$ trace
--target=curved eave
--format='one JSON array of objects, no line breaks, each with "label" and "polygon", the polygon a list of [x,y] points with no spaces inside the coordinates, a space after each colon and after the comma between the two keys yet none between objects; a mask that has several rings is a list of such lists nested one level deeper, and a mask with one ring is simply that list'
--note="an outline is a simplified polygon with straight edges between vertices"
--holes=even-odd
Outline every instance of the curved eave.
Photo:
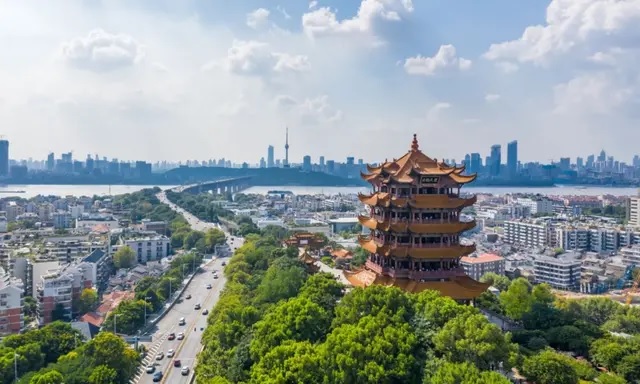
[{"label": "curved eave", "polygon": [[378,174],[373,173],[369,174],[366,174],[361,171],[360,173],[360,177],[364,180],[368,182],[371,182],[376,180],[380,175]]},{"label": "curved eave", "polygon": [[459,175],[460,174],[466,169],[466,166],[465,165],[461,165],[463,166],[457,167],[455,168],[454,173]]},{"label": "curved eave", "polygon": [[469,175],[461,175],[453,173],[449,175],[453,181],[459,184],[466,184],[472,182],[477,178],[477,174]]},{"label": "curved eave", "polygon": [[368,172],[373,173],[379,173],[382,169],[384,164],[374,167],[368,164],[366,166]]},{"label": "curved eave", "polygon": [[370,206],[374,206],[377,204],[378,200],[378,194],[375,193],[370,195],[358,194],[358,198],[362,203]]},{"label": "curved eave", "polygon": [[406,174],[405,175],[397,176],[391,176],[391,180],[400,183],[412,183],[414,182],[414,178]]},{"label": "curved eave", "polygon": [[365,216],[358,215],[358,219],[359,223],[364,227],[373,230],[377,229],[379,224],[375,219]]}]

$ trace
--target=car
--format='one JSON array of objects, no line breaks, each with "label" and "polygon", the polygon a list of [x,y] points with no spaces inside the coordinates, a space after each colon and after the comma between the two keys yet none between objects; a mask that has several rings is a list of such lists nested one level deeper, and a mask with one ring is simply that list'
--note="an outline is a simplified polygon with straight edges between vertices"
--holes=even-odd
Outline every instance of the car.
[{"label": "car", "polygon": [[167,356],[168,358],[172,358],[175,354],[175,351],[173,349],[169,349],[167,352]]},{"label": "car", "polygon": [[183,317],[179,319],[179,323],[177,323],[181,326],[184,326],[186,323],[186,319]]},{"label": "car", "polygon": [[223,268],[225,265],[226,267],[226,263],[224,260],[222,263]]},{"label": "car", "polygon": [[184,338],[184,333],[180,332],[179,334],[178,332],[177,339],[178,340],[183,340]]},{"label": "car", "polygon": [[148,365],[146,368],[146,373],[150,373],[148,374],[155,372],[155,368],[156,369],[154,365]]},{"label": "car", "polygon": [[212,288],[211,284],[207,284],[206,287],[206,289],[211,289]]},{"label": "car", "polygon": [[195,305],[194,308],[195,310],[199,310],[201,307],[201,306],[199,303]]},{"label": "car", "polygon": [[189,370],[190,371],[188,366],[184,366],[181,370],[181,373],[183,376],[187,376],[189,374]]},{"label": "car", "polygon": [[181,365],[181,361],[179,359],[175,359],[173,363],[174,367],[180,367]]},{"label": "car", "polygon": [[170,333],[168,337],[168,340],[174,340],[176,336],[175,333]]},{"label": "car", "polygon": [[206,309],[202,311],[203,316],[204,315],[208,315],[209,311]]},{"label": "car", "polygon": [[160,371],[159,371],[155,373],[153,377],[153,382],[160,382],[162,380],[163,376],[162,372]]},{"label": "car", "polygon": [[156,360],[158,360],[158,361],[163,359],[164,358],[164,354],[163,352],[159,352],[156,356]]},{"label": "car", "polygon": [[189,294],[187,294],[185,298],[185,299],[189,300],[187,299],[191,299],[192,296]]},{"label": "car", "polygon": [[213,277],[214,279],[218,279],[218,275],[216,274],[214,274]]}]

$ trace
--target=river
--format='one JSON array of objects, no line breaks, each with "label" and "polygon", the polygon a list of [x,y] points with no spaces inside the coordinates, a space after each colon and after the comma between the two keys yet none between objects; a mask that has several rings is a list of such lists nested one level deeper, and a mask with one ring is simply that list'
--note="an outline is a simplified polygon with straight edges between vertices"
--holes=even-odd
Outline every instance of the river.
[{"label": "river", "polygon": [[[74,196],[115,195],[134,192],[151,186],[143,185],[22,185],[0,186],[0,197],[18,196],[28,198],[38,195]],[[526,188],[522,187],[464,187],[463,191],[471,193],[488,193],[500,195],[510,193],[537,193],[545,195],[587,195],[594,196],[606,194],[622,196],[638,195],[638,188],[594,187],[558,186],[556,187]],[[306,194],[325,194],[330,195],[359,193],[369,193],[371,188],[347,187],[315,187],[293,186],[272,186],[270,187],[252,187],[242,192],[245,193],[265,194],[271,190],[287,190],[299,195]],[[165,190],[174,186],[160,186]],[[16,191],[24,191],[24,193],[13,193]]]}]

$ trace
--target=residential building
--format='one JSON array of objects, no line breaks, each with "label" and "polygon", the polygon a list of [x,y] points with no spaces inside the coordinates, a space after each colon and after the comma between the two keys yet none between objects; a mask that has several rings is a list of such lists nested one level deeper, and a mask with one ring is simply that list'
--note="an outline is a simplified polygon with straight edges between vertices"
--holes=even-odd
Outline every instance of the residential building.
[{"label": "residential building", "polygon": [[575,290],[580,286],[581,272],[581,261],[577,258],[575,254],[564,254],[557,258],[546,256],[536,256],[534,260],[534,275],[537,283],[546,283],[554,288],[564,290]]},{"label": "residential building", "polygon": [[109,279],[113,270],[112,258],[108,253],[100,249],[96,249],[82,259],[82,262],[90,266],[90,271],[91,279],[99,293],[103,292],[108,287]]},{"label": "residential building", "polygon": [[168,256],[171,252],[171,242],[169,238],[165,236],[154,236],[156,237],[134,238],[120,238],[117,244],[113,246],[112,245],[111,254],[113,254],[119,249],[124,246],[129,246],[137,255],[137,262],[145,264],[149,261],[158,261]]},{"label": "residential building", "polygon": [[504,222],[504,242],[511,244],[529,247],[545,247],[548,245],[549,233],[550,228],[548,223],[544,221],[535,221],[513,220]]},{"label": "residential building", "polygon": [[622,257],[623,263],[627,266],[636,266],[640,267],[640,246],[636,245],[629,247],[624,247],[620,249],[620,254]]},{"label": "residential building", "polygon": [[520,205],[529,207],[531,215],[548,215],[553,214],[554,210],[554,202],[548,198],[540,197],[535,198],[519,198],[515,201]]},{"label": "residential building", "polygon": [[86,214],[76,219],[76,228],[81,229],[79,228],[91,229],[97,226],[104,226],[110,230],[115,229],[120,227],[118,220],[111,216],[91,216]]},{"label": "residential building", "polygon": [[24,327],[24,317],[23,313],[24,301],[24,286],[21,280],[12,277],[0,267],[0,336],[19,333]]},{"label": "residential building", "polygon": [[166,221],[152,221],[148,219],[143,219],[141,222],[143,231],[148,232],[155,232],[160,235],[166,235],[168,230],[168,225]]},{"label": "residential building", "polygon": [[61,311],[58,318],[70,321],[73,317],[73,301],[79,299],[83,289],[93,287],[93,281],[91,280],[92,270],[91,266],[86,263],[77,263],[79,264],[68,265],[48,272],[40,277],[40,282],[37,286],[36,291],[36,298],[38,302],[38,311],[39,321],[41,325],[45,325],[54,320],[54,312],[59,308]]},{"label": "residential building", "polygon": [[66,229],[72,227],[73,219],[71,212],[61,211],[57,211],[51,215],[53,223],[54,229]]},{"label": "residential building", "polygon": [[590,249],[590,230],[586,228],[567,227],[555,228],[556,234],[557,246],[567,251],[571,250],[580,251],[586,251]]},{"label": "residential building", "polygon": [[475,280],[479,280],[484,274],[491,272],[501,275],[505,274],[505,259],[495,254],[482,254],[477,256],[466,256],[461,258],[460,262],[465,271],[466,275]]},{"label": "residential building", "polygon": [[640,196],[631,196],[626,201],[626,219],[629,225],[635,227],[640,227]]}]

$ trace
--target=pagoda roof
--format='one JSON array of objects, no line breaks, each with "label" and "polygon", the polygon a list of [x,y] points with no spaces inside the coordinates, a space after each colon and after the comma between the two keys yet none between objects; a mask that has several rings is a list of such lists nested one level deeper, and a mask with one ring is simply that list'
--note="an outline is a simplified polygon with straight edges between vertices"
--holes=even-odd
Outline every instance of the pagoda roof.
[{"label": "pagoda roof", "polygon": [[473,253],[476,249],[476,245],[456,245],[452,246],[431,248],[407,247],[403,247],[387,245],[379,245],[376,241],[371,238],[363,237],[359,237],[358,241],[361,247],[367,251],[375,254],[379,254],[387,257],[392,256],[400,258],[407,258],[424,260],[425,259],[434,260],[458,258]]},{"label": "pagoda roof", "polygon": [[447,195],[416,195],[409,198],[400,198],[393,196],[389,193],[383,192],[377,192],[369,195],[359,194],[358,197],[361,202],[369,206],[388,207],[393,206],[398,208],[409,206],[413,208],[422,209],[432,208],[433,209],[439,208],[446,209],[461,209],[472,205],[476,203],[477,199],[475,195],[469,198],[451,197]]},{"label": "pagoda roof", "polygon": [[411,293],[418,293],[427,290],[434,290],[440,292],[443,296],[447,296],[457,300],[468,300],[475,299],[489,288],[490,284],[478,282],[467,276],[454,277],[447,281],[431,281],[423,282],[402,278],[395,278],[379,275],[372,271],[367,269],[363,269],[355,272],[344,271],[345,278],[354,286],[359,287],[366,287],[374,284],[388,286],[394,286]]},{"label": "pagoda roof", "polygon": [[381,221],[365,216],[359,216],[358,219],[362,226],[374,230],[401,232],[424,233],[452,234],[459,233],[472,229],[477,225],[475,220],[467,222],[419,223],[415,223],[398,221],[394,222],[388,220],[386,221]]},{"label": "pagoda roof", "polygon": [[420,151],[416,134],[414,134],[412,143],[409,151],[401,157],[390,162],[386,161],[376,167],[367,165],[367,174],[361,173],[361,177],[368,182],[373,182],[377,180],[384,182],[389,182],[393,181],[401,183],[410,183],[414,181],[415,177],[419,175],[434,176],[448,176],[455,182],[459,184],[465,184],[475,180],[476,175],[462,175],[465,167],[450,166],[442,161],[430,158]]}]

